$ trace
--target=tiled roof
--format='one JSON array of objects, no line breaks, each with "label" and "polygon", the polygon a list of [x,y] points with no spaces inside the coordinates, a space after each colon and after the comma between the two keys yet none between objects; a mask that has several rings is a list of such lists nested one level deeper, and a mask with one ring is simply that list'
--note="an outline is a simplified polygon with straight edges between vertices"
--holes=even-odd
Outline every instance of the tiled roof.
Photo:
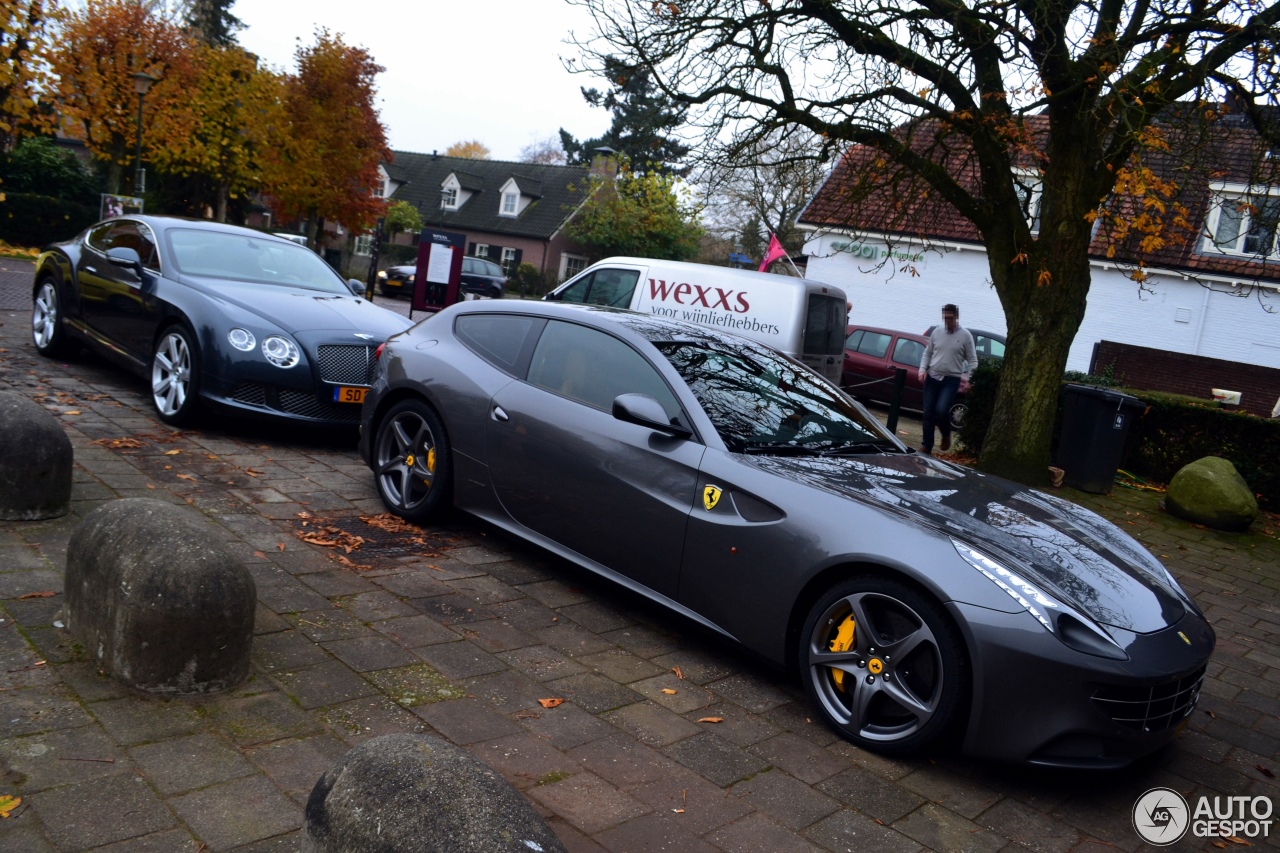
[{"label": "tiled roof", "polygon": [[[393,163],[387,167],[388,175],[402,183],[392,196],[393,200],[403,200],[418,207],[426,223],[461,229],[542,239],[549,239],[580,205],[589,186],[589,167],[563,166],[460,158],[395,150]],[[513,176],[523,193],[534,198],[517,217],[500,216],[500,189]],[[473,193],[456,211],[442,211],[440,205],[441,185],[451,173],[465,189]]]},{"label": "tiled roof", "polygon": [[[920,178],[893,176],[881,153],[867,146],[854,146],[848,150],[798,220],[803,225],[980,245],[984,242],[973,224]],[[1199,150],[1212,152],[1193,158],[1180,158],[1174,153],[1148,155],[1147,162],[1156,173],[1180,187],[1176,201],[1186,208],[1188,222],[1202,230],[1212,201],[1211,183],[1247,184],[1254,179],[1265,148],[1256,132],[1238,116],[1230,116],[1215,125],[1207,144],[1203,138],[1194,141]],[[1280,280],[1280,261],[1201,253],[1201,240],[1184,229],[1168,228],[1169,244],[1146,253],[1145,266],[1250,279]],[[913,148],[946,167],[962,188],[980,198],[978,165],[969,148],[961,141],[943,139],[924,122],[899,128],[899,134],[912,133]],[[1115,232],[1099,227],[1090,248],[1092,259],[1130,264],[1140,256],[1135,242],[1118,242],[1110,259],[1107,253]],[[1033,137],[1042,137],[1046,126],[1043,116],[1028,118]],[[1112,201],[1121,210],[1137,211],[1137,201],[1131,197]],[[1024,155],[1020,165],[1034,170],[1035,156]],[[1280,184],[1275,178],[1265,183]]]}]

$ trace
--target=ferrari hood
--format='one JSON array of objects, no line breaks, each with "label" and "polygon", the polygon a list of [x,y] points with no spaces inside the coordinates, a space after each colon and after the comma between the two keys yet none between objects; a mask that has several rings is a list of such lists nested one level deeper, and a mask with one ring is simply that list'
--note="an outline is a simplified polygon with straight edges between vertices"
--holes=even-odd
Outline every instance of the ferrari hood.
[{"label": "ferrari hood", "polygon": [[1062,500],[998,478],[914,454],[815,458],[746,456],[753,465],[855,501],[874,504],[954,536],[1075,606],[1100,623],[1138,633],[1157,631],[1175,623],[1186,613],[1185,595],[1165,569],[1128,535],[1094,513]]},{"label": "ferrari hood", "polygon": [[317,331],[334,331],[371,334],[378,342],[413,325],[407,318],[375,305],[367,300],[349,295],[278,287],[220,282],[216,288],[207,288],[212,295],[254,314],[290,333]]}]

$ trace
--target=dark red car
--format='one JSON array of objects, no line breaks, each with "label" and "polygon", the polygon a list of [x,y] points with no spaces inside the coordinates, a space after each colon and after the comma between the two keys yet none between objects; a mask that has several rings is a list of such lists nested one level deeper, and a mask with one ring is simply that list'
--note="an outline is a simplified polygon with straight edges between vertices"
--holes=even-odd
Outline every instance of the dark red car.
[{"label": "dark red car", "polygon": [[[919,366],[928,341],[924,335],[872,327],[849,326],[847,330],[841,386],[850,394],[859,399],[888,404],[893,400],[895,369],[902,368],[906,373],[901,402],[902,407],[919,411],[923,404],[923,383],[918,376]],[[957,429],[962,425],[966,409],[964,398],[969,383],[963,381],[951,410],[951,426]]]}]

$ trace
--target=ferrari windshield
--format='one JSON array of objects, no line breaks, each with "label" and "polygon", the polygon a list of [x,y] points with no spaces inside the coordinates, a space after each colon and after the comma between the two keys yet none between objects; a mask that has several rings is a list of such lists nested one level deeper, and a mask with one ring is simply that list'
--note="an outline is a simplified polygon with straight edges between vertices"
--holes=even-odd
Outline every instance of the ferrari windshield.
[{"label": "ferrari windshield", "polygon": [[653,342],[681,375],[731,452],[856,452],[877,451],[898,452],[905,449],[876,421],[837,389],[799,363],[761,347],[728,345],[708,340]]},{"label": "ferrari windshield", "polygon": [[209,278],[217,278],[259,284],[301,288],[348,295],[350,291],[338,274],[313,251],[288,241],[265,236],[259,237],[240,233],[198,229],[171,229],[166,232],[172,256],[179,270],[187,275]]}]

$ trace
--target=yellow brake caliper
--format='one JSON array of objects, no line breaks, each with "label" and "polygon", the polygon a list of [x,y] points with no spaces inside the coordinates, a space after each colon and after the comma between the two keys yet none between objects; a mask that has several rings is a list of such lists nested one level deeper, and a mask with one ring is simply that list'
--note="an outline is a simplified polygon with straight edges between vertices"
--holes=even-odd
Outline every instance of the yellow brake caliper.
[{"label": "yellow brake caliper", "polygon": [[[850,650],[854,644],[856,632],[856,622],[850,613],[840,624],[835,635],[829,645],[829,650],[833,652],[841,652]],[[837,688],[843,691],[843,680],[845,676],[845,672],[837,668],[832,668],[831,673]]]}]

